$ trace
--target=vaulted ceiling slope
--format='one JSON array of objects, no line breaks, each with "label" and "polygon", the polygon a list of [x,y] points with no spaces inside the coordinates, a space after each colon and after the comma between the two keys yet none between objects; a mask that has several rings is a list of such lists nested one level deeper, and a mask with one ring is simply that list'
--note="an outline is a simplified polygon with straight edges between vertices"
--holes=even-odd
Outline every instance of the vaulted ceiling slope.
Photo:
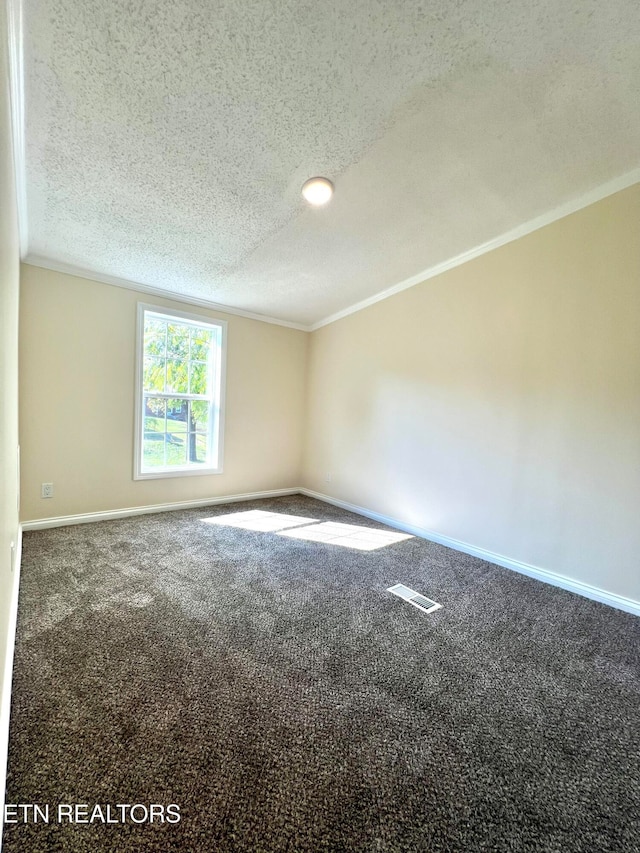
[{"label": "vaulted ceiling slope", "polygon": [[[502,234],[640,166],[640,6],[636,0],[517,0],[504,4],[476,0],[216,0],[23,0],[25,187],[28,234],[27,258],[62,264],[100,276],[111,276],[302,324],[312,324]],[[303,180],[319,173],[335,181],[336,196],[325,209],[309,209],[299,195]]]}]

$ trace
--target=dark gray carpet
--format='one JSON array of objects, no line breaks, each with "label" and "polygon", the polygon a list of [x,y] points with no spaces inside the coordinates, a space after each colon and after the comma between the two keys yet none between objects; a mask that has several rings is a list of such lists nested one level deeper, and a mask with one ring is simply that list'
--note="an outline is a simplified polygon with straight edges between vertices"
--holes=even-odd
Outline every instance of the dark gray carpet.
[{"label": "dark gray carpet", "polygon": [[[217,851],[456,851],[545,851],[599,853],[640,850],[639,666],[640,619],[416,538],[369,553],[206,524],[201,518],[258,508],[381,528],[374,523],[297,495],[289,498],[154,515],[25,534],[12,711],[7,802],[12,803],[179,803],[183,819],[179,825],[11,825],[4,830],[4,853],[51,851]],[[443,609],[427,616],[384,590],[400,580],[442,603]]]}]

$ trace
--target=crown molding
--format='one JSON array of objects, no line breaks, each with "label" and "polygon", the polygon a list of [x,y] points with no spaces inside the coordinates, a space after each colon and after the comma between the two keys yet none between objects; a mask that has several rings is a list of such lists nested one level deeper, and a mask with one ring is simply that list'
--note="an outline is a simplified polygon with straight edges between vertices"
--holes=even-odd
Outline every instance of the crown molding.
[{"label": "crown molding", "polygon": [[23,42],[23,17],[21,0],[7,0],[7,26],[11,127],[16,201],[21,258],[26,254],[28,247],[28,229],[25,150],[25,128]]},{"label": "crown molding", "polygon": [[[337,321],[468,262],[555,222],[640,182],[640,167],[603,184],[578,197],[507,232],[441,263],[432,266],[373,296],[354,304],[315,323],[307,325],[251,312],[214,302],[203,298],[187,295],[93,271],[38,255],[28,254],[23,258],[23,262],[30,265],[144,293],[233,315],[307,332],[312,332]],[[26,201],[22,209],[26,213]],[[26,215],[24,231],[26,235]]]},{"label": "crown molding", "polygon": [[307,332],[311,330],[305,325],[248,311],[219,303],[203,298],[194,296],[101,273],[39,255],[29,253],[21,261],[25,264],[81,278],[146,294],[227,314]]},{"label": "crown molding", "polygon": [[501,235],[445,261],[430,267],[377,294],[310,325],[309,330],[313,332],[322,327],[333,323],[456,267],[527,235],[640,182],[640,167],[603,184],[578,197],[555,208]]},{"label": "crown molding", "polygon": [[[307,325],[251,312],[205,299],[93,271],[38,255],[27,253],[23,260],[26,264],[127,289],[246,318],[307,332],[315,331],[452,269],[527,235],[640,182],[640,167],[601,185],[580,196],[501,235],[441,263],[428,268],[377,294],[312,324]],[[26,234],[26,215],[24,218],[24,234]],[[26,201],[21,209],[26,214]]]}]

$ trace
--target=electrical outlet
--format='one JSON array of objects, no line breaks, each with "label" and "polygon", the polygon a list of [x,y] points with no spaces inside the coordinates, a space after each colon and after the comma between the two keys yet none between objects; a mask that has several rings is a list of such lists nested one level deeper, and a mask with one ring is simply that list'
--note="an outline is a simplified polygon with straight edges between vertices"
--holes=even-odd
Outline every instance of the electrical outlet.
[{"label": "electrical outlet", "polygon": [[42,483],[41,494],[41,498],[52,498],[54,494],[54,488],[53,483]]},{"label": "electrical outlet", "polygon": [[331,483],[332,481],[332,473],[330,472],[326,472],[325,476],[325,480],[327,483]]}]

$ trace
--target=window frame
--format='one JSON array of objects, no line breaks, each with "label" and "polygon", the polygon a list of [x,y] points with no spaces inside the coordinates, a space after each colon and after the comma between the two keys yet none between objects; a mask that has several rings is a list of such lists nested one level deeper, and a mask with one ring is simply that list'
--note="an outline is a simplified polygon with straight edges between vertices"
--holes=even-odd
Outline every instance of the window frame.
[{"label": "window frame", "polygon": [[[133,480],[140,480],[209,475],[219,474],[223,472],[224,429],[226,371],[227,321],[200,314],[191,313],[160,305],[138,302],[137,309],[135,376],[134,423],[134,453]],[[153,313],[172,319],[205,325],[219,330],[219,357],[213,367],[213,396],[210,412],[210,421],[212,425],[209,448],[213,456],[217,446],[217,466],[198,467],[190,466],[166,468],[143,471],[144,385],[144,329],[146,312]],[[174,394],[172,398],[192,399],[190,394]]]}]

